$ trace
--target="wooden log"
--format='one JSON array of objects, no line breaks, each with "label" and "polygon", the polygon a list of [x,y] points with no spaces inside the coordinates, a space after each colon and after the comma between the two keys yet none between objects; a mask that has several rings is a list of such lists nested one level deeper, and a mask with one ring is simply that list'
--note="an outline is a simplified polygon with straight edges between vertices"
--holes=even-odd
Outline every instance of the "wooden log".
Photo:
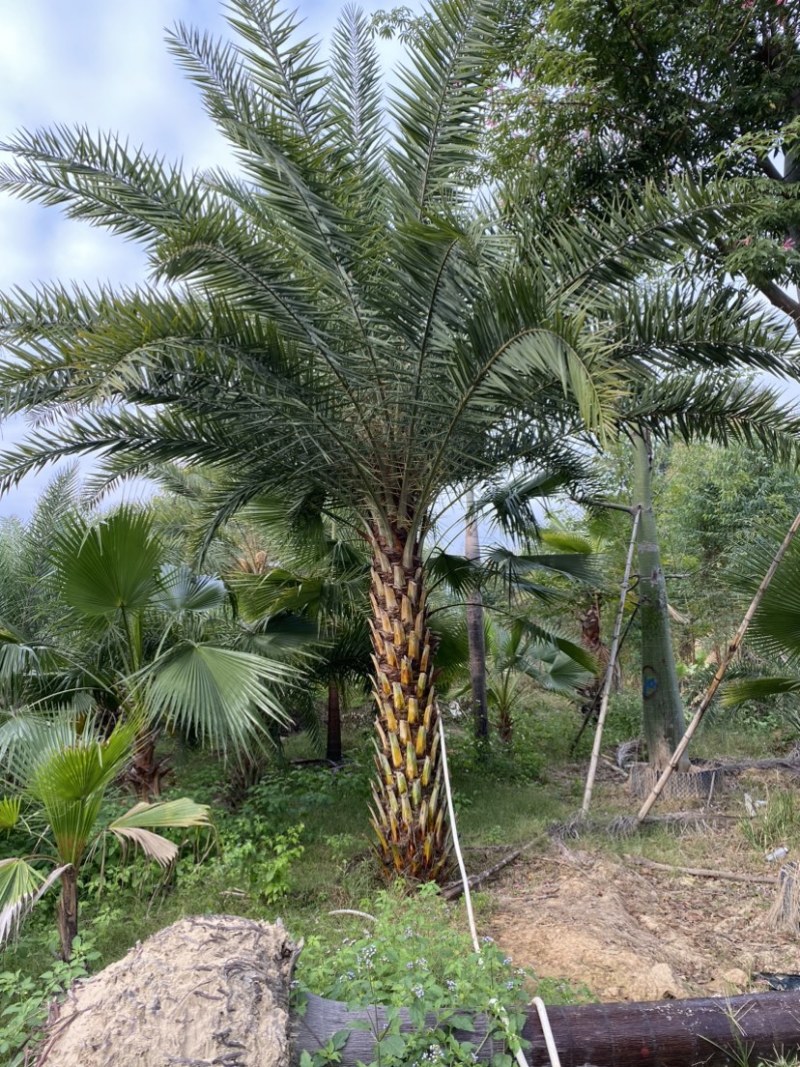
[{"label": "wooden log", "polygon": [[[547,1008],[562,1067],[687,1067],[699,1063],[706,1067],[730,1067],[731,1062],[742,1065],[775,1058],[775,1054],[792,1056],[800,1052],[800,991],[781,993],[751,994],[741,996],[648,1002],[555,1006]],[[350,1038],[341,1052],[343,1067],[373,1060],[374,1035],[386,1026],[386,1009],[373,1007],[353,1012],[343,1003],[310,996],[304,1016],[295,1020],[295,1059],[301,1051],[317,1052],[333,1033],[351,1028]],[[536,1010],[530,1007],[522,1035],[532,1046],[524,1052],[530,1067],[548,1067],[550,1061]],[[459,1039],[481,1043],[486,1025],[483,1017],[476,1015],[474,1033],[458,1033]],[[503,1048],[498,1042],[485,1042],[478,1055],[485,1062]],[[401,1008],[402,1030],[413,1029],[407,1013]],[[435,1018],[429,1015],[428,1024],[434,1026]]]},{"label": "wooden log", "polygon": [[[701,1063],[708,1067],[724,1067],[732,1062],[753,1064],[774,1058],[776,1052],[794,1056],[800,1048],[800,995],[795,992],[746,995],[737,997],[552,1007],[548,1011],[563,1067],[580,1067],[587,1063],[599,1067],[684,1067]],[[549,1063],[538,1019],[532,1011],[522,1033],[533,1045],[526,1054],[530,1067],[546,1067]]]}]

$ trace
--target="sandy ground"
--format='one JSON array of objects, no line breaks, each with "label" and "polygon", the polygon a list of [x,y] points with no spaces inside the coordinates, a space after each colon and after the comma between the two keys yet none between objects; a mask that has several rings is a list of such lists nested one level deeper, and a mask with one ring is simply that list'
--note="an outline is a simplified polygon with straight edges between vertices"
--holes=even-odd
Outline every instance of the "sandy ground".
[{"label": "sandy ground", "polygon": [[[493,883],[493,915],[484,925],[518,965],[531,967],[538,976],[569,979],[603,1000],[641,1000],[737,993],[766,986],[750,977],[757,971],[800,972],[800,940],[771,930],[765,919],[777,892],[774,886],[717,880],[643,868],[625,857],[625,841],[608,850],[604,843],[579,841],[554,841],[546,852],[516,863]],[[669,862],[761,876],[777,875],[777,868],[745,841],[738,819],[730,819],[680,832]],[[729,790],[719,804],[734,812],[740,809],[743,788],[759,790],[752,780]],[[630,852],[649,852],[646,838],[631,840]],[[800,840],[792,851],[800,854]]]}]

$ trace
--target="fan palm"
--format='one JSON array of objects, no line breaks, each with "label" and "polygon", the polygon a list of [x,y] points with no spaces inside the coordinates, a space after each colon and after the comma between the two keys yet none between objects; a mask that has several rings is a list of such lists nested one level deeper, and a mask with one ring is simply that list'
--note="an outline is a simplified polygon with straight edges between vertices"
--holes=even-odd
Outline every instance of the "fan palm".
[{"label": "fan palm", "polygon": [[[364,14],[348,7],[334,32],[330,65],[323,69],[315,41],[297,39],[294,22],[270,0],[232,0],[229,19],[239,41],[222,45],[180,24],[169,34],[169,46],[200,89],[210,116],[232,146],[243,171],[190,174],[113,137],[94,137],[84,128],[20,134],[6,146],[18,161],[0,171],[0,187],[29,200],[63,206],[68,214],[138,242],[148,254],[154,284],[131,290],[81,289],[52,285],[1,299],[0,318],[8,358],[0,372],[7,410],[64,407],[66,420],[42,426],[1,462],[0,483],[8,485],[57,456],[97,451],[106,455],[104,478],[113,480],[175,458],[228,470],[229,488],[217,491],[218,522],[266,491],[285,495],[291,512],[354,516],[371,558],[370,624],[378,711],[374,821],[384,865],[420,878],[440,877],[447,860],[431,638],[423,550],[439,495],[446,486],[477,487],[505,468],[547,469],[575,428],[605,433],[631,373],[648,373],[641,359],[592,322],[608,317],[614,294],[655,261],[673,261],[682,248],[707,241],[727,213],[748,214],[749,192],[681,187],[617,205],[591,224],[568,218],[546,228],[533,210],[509,211],[509,201],[470,192],[486,109],[485,59],[495,34],[496,5],[488,0],[436,0],[385,109],[377,56]],[[774,338],[757,317],[743,330],[727,296],[702,302],[692,324],[714,324],[701,346],[663,345],[662,362],[728,359],[731,335],[761,364],[776,367]]]},{"label": "fan palm", "polygon": [[[136,723],[119,724],[105,737],[90,724],[77,731],[72,719],[63,718],[31,730],[25,741],[17,746],[6,776],[9,793],[0,800],[0,830],[28,829],[34,842],[32,856],[0,859],[0,943],[5,940],[32,907],[55,881],[61,880],[61,894],[57,913],[62,956],[69,960],[73,941],[78,931],[78,880],[81,864],[107,833],[123,844],[134,844],[148,857],[165,868],[175,860],[179,849],[173,842],[154,831],[161,828],[201,827],[209,823],[207,808],[186,798],[152,804],[140,803],[116,818],[104,822],[101,809],[108,789],[130,759]],[[52,868],[47,875],[42,873],[42,865]]]},{"label": "fan palm", "polygon": [[[762,677],[741,677],[731,681],[724,687],[722,702],[727,706],[735,706],[750,700],[763,700],[770,697],[800,693],[800,551],[794,543],[782,560],[751,622],[747,640],[752,647],[774,663],[780,663],[781,673]],[[741,583],[748,596],[755,592],[761,575],[758,570],[763,564],[765,573],[774,553],[774,545],[763,544],[748,547],[748,575]]]},{"label": "fan palm", "polygon": [[552,644],[543,642],[532,636],[524,618],[516,618],[505,625],[491,624],[488,635],[489,659],[487,694],[489,707],[497,715],[497,727],[501,741],[510,743],[513,737],[514,713],[528,685],[532,682],[541,688],[577,698],[580,689],[591,681],[593,675],[568,655]]},{"label": "fan palm", "polygon": [[220,749],[243,750],[264,738],[262,716],[287,720],[274,692],[292,674],[286,666],[270,658],[235,648],[241,629],[223,615],[229,594],[220,579],[192,573],[188,567],[165,564],[163,547],[146,512],[123,508],[95,521],[74,512],[63,516],[50,541],[51,569],[48,578],[52,623],[45,629],[23,630],[15,618],[0,620],[0,682],[17,694],[18,702],[34,710],[88,696],[109,720],[134,718],[141,726],[130,777],[142,800],[159,792],[161,769],[154,756],[157,730],[167,724],[189,732]]}]

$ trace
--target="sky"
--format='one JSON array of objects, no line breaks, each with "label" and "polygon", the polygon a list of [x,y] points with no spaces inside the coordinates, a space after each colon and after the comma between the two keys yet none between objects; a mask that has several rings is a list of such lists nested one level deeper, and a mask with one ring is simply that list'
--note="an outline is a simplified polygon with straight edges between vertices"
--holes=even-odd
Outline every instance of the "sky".
[{"label": "sky", "polygon": [[[182,159],[188,169],[229,163],[224,143],[204,113],[198,92],[178,67],[163,41],[165,29],[181,21],[223,37],[230,34],[218,0],[0,0],[0,143],[20,129],[47,128],[55,124],[86,124],[92,131],[111,130],[172,159]],[[100,230],[64,218],[57,209],[22,202],[0,192],[0,291],[50,280],[131,283],[144,279],[144,257],[135,247]],[[304,22],[303,33],[328,39],[340,7],[338,0],[295,0]],[[27,513],[52,472],[43,472],[0,500],[0,517]],[[0,449],[25,432],[21,418],[0,426]],[[381,47],[387,68],[397,60],[401,47],[394,44]],[[391,0],[361,0],[367,12],[392,6]]]}]

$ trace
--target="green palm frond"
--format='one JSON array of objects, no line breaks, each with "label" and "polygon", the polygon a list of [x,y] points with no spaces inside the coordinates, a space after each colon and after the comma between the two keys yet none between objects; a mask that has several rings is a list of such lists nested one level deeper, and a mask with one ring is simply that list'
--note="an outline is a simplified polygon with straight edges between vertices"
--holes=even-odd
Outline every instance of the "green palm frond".
[{"label": "green palm frond", "polygon": [[120,773],[128,761],[135,734],[135,723],[118,723],[107,739],[101,739],[89,728],[78,734],[72,725],[73,734],[69,744],[64,744],[63,731],[60,737],[55,730],[38,730],[35,744],[22,758],[27,766],[24,773],[25,791],[49,808],[85,801],[105,790]]},{"label": "green palm frond", "polygon": [[186,797],[175,800],[149,804],[141,802],[108,824],[107,830],[120,841],[134,843],[148,858],[167,868],[178,857],[178,846],[163,836],[152,831],[157,828],[186,828],[205,827],[210,825],[208,806],[198,804]]},{"label": "green palm frond", "polygon": [[217,611],[225,605],[228,599],[228,595],[224,582],[220,579],[210,575],[197,575],[186,565],[161,567],[158,593],[154,599],[155,605],[169,613],[178,615],[184,612],[199,612],[203,613]]},{"label": "green palm frond", "polygon": [[22,806],[22,798],[18,796],[14,797],[4,797],[0,798],[0,830],[6,830],[13,829],[17,824],[20,817]]},{"label": "green palm frond", "polygon": [[722,704],[726,707],[734,707],[749,701],[759,701],[775,696],[800,692],[800,678],[794,677],[765,677],[761,678],[739,679],[730,681],[724,686],[722,696]]},{"label": "green palm frond", "polygon": [[62,866],[57,868],[45,877],[25,859],[21,858],[0,859],[0,947],[13,936],[20,924],[38,901],[59,878],[66,868]]},{"label": "green palm frond", "polygon": [[686,440],[706,438],[724,445],[738,440],[752,447],[759,446],[781,461],[793,461],[797,455],[797,443],[800,439],[800,409],[795,405],[785,403],[779,390],[748,379],[740,374],[717,372],[711,373],[688,373],[669,375],[645,385],[622,408],[621,421],[630,425],[646,425],[656,434],[666,437],[677,435]]},{"label": "green palm frond", "polygon": [[150,519],[145,512],[123,507],[93,524],[77,520],[64,523],[56,536],[56,565],[60,572],[64,598],[69,605],[84,616],[109,618],[121,613],[135,614],[144,610],[159,592],[159,567],[162,550],[154,535]]},{"label": "green palm frond", "polygon": [[266,739],[262,715],[280,723],[287,723],[287,715],[276,695],[277,687],[293,683],[297,674],[287,665],[239,650],[183,641],[170,649],[146,668],[141,677],[137,692],[150,717],[194,733],[204,742],[223,751],[232,748],[239,751]]},{"label": "green palm frond", "polygon": [[389,114],[402,133],[390,153],[393,170],[421,219],[439,198],[449,199],[454,193],[454,178],[465,180],[469,169],[474,163],[484,120],[485,84],[481,69],[487,40],[492,38],[496,17],[496,5],[475,0],[436,0],[431,6],[431,18],[421,27],[409,65],[401,69]]}]

